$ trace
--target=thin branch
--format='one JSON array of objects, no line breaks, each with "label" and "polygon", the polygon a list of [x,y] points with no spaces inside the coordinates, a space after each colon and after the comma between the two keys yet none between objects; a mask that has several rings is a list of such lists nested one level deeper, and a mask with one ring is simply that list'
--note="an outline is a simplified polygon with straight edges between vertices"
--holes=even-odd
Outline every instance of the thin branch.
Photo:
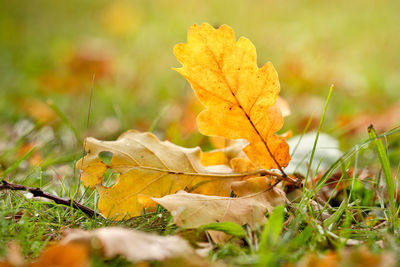
[{"label": "thin branch", "polygon": [[58,204],[64,205],[81,211],[90,217],[96,217],[94,216],[104,217],[91,209],[79,203],[74,200],[61,198],[55,195],[50,194],[46,192],[42,191],[42,189],[38,187],[36,188],[26,186],[18,184],[10,183],[4,180],[2,180],[0,186],[0,191],[4,190],[23,191],[27,191],[33,194],[34,197],[41,197],[52,200],[53,201]]}]

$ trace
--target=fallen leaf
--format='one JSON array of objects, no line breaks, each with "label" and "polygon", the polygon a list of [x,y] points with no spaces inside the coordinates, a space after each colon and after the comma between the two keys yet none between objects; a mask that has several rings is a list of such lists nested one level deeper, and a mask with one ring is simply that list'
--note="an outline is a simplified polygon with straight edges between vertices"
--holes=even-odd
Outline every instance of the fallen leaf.
[{"label": "fallen leaf", "polygon": [[396,256],[393,252],[389,251],[385,251],[379,254],[373,253],[371,250],[364,246],[351,250],[345,250],[343,254],[344,264],[342,264],[346,266],[369,267],[392,267],[396,266]]},{"label": "fallen leaf", "polygon": [[[114,61],[114,54],[112,48],[107,44],[97,39],[92,39],[81,44],[71,51],[65,59],[57,64],[54,69],[40,75],[37,80],[39,89],[45,92],[52,92],[56,91],[61,92],[67,92],[73,94],[85,93],[90,89],[94,74],[97,83],[112,77],[114,70],[113,59]],[[60,57],[58,53],[56,57]]]},{"label": "fallen leaf", "polygon": [[[345,177],[342,171],[339,171],[335,172],[326,180],[325,184],[318,193],[318,196],[325,201],[327,201],[330,199],[335,197],[346,189],[348,188],[351,183],[352,182],[345,178],[347,177],[353,177],[354,173],[354,169],[348,169],[350,170],[346,170],[346,175]],[[313,182],[316,183],[320,180],[322,179],[324,172],[321,172],[314,180]]]},{"label": "fallen leaf", "polygon": [[273,207],[270,201],[273,199],[274,205],[284,203],[285,199],[284,192],[276,188],[271,189],[271,190],[237,198],[209,196],[198,194],[193,194],[181,191],[173,195],[168,195],[161,198],[152,198],[157,202],[170,211],[176,224],[184,228],[197,228],[205,224],[220,222],[233,222],[242,225],[248,224],[251,228],[255,228],[255,226],[266,222],[265,211],[272,211]]},{"label": "fallen leaf", "polygon": [[39,145],[34,142],[23,143],[22,145],[17,151],[16,153],[19,158],[21,158],[25,155],[30,151],[35,148],[35,149],[31,155],[28,159],[29,165],[32,166],[39,166],[43,161],[43,157],[39,149],[36,148],[39,146]]},{"label": "fallen leaf", "polygon": [[207,23],[200,26],[196,25],[191,26],[188,33],[188,43],[175,45],[174,54],[184,67],[175,69],[189,81],[197,96],[206,109],[198,115],[197,120],[199,131],[208,136],[221,136],[231,139],[246,139],[251,143],[243,150],[253,162],[266,169],[285,167],[290,160],[289,148],[284,138],[274,134],[283,126],[283,118],[280,108],[275,104],[280,90],[278,76],[272,64],[268,63],[260,69],[257,65],[255,48],[249,40],[243,37],[236,42],[233,30],[225,24],[216,30]]},{"label": "fallen leaf", "polygon": [[27,266],[31,267],[52,266],[65,267],[84,267],[89,266],[89,252],[88,248],[84,245],[80,244],[56,244],[49,247],[42,252],[38,259],[34,261]]},{"label": "fallen leaf", "polygon": [[132,262],[137,262],[151,260],[163,261],[167,259],[178,258],[182,258],[192,264],[196,261],[201,262],[205,261],[198,256],[190,245],[182,238],[178,236],[159,236],[154,234],[146,233],[135,230],[118,227],[107,227],[90,231],[86,231],[78,229],[70,231],[59,243],[66,245],[82,244],[93,249],[100,249],[102,254],[107,260],[119,256],[121,256]]},{"label": "fallen leaf", "polygon": [[[263,192],[268,189],[271,188],[271,184],[270,180],[265,177],[253,177],[243,181],[239,181],[232,183],[232,188],[235,194],[240,197],[249,196],[255,193]],[[275,187],[271,190],[270,190],[256,197],[265,197],[269,198],[268,203],[273,203],[274,206],[281,204],[282,200],[278,196],[282,192]],[[275,203],[275,198],[276,196],[277,203]]]},{"label": "fallen leaf", "polygon": [[230,165],[231,167],[235,172],[242,173],[255,171],[258,168],[253,164],[255,163],[251,162],[248,158],[235,158],[230,161]]},{"label": "fallen leaf", "polygon": [[29,116],[36,121],[40,123],[49,124],[53,124],[58,118],[57,114],[52,110],[50,106],[41,100],[36,98],[27,98],[22,100],[19,104],[20,108]]},{"label": "fallen leaf", "polygon": [[319,256],[313,253],[309,253],[304,256],[303,257],[295,266],[300,267],[339,267],[339,264],[340,258],[338,254],[334,252],[331,252],[324,255],[320,256]]},{"label": "fallen leaf", "polygon": [[209,140],[213,147],[216,149],[224,148],[228,146],[228,142],[231,140],[223,137],[217,136],[209,136]]},{"label": "fallen leaf", "polygon": [[364,246],[357,248],[349,248],[342,250],[344,251],[336,252],[332,251],[328,253],[322,255],[318,255],[310,252],[301,258],[300,261],[296,263],[295,267],[333,267],[344,266],[367,267],[380,267],[382,266],[387,267],[391,267],[396,266],[396,257],[392,252],[388,251],[378,254],[372,253],[369,249]]},{"label": "fallen leaf", "polygon": [[207,152],[203,152],[201,158],[201,162],[204,166],[219,165],[224,164],[229,165],[231,160],[237,158],[247,158],[246,153],[245,155],[242,149],[248,145],[248,141],[241,139],[235,140],[231,140],[225,139],[226,146],[224,147],[215,149]]},{"label": "fallen leaf", "polygon": [[0,260],[0,267],[13,267],[13,265],[12,265],[7,262],[3,260]]},{"label": "fallen leaf", "polygon": [[[128,131],[115,141],[100,141],[93,138],[88,138],[85,143],[85,148],[88,154],[77,163],[78,168],[82,170],[81,179],[86,186],[96,187],[100,194],[99,205],[99,210],[103,215],[115,219],[122,219],[140,215],[144,206],[148,206],[150,202],[146,200],[146,196],[151,197],[161,197],[165,195],[172,194],[180,190],[184,190],[208,195],[229,196],[231,192],[231,183],[247,177],[250,173],[234,173],[227,165],[221,165],[205,167],[200,162],[202,151],[198,148],[182,148],[167,141],[161,142],[157,137],[150,133],[142,133],[134,131]],[[120,175],[116,184],[108,188],[102,185],[103,175],[108,168]],[[112,157],[109,163],[100,159],[104,153],[111,153]]]}]

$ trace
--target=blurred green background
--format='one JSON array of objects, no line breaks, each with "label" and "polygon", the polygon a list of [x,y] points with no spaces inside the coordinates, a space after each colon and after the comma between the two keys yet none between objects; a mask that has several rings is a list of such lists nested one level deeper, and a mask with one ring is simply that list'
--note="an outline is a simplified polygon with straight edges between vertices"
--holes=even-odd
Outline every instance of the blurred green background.
[{"label": "blurred green background", "polygon": [[[400,33],[400,1],[241,1],[237,0],[221,1],[168,0],[140,1],[71,0],[65,1],[36,0],[32,1],[0,1],[0,150],[7,148],[8,143],[33,128],[45,139],[40,143],[35,138],[21,142],[20,148],[38,146],[43,150],[51,143],[59,143],[66,147],[79,145],[78,139],[88,135],[105,139],[113,139],[127,129],[152,130],[164,138],[184,146],[207,145],[208,141],[195,130],[195,116],[202,109],[185,79],[170,68],[180,66],[171,51],[175,44],[186,41],[187,30],[191,24],[207,22],[215,26],[227,24],[235,30],[237,36],[247,36],[257,48],[259,65],[271,60],[280,75],[281,94],[289,103],[292,114],[286,118],[284,130],[292,130],[294,134],[301,133],[312,114],[311,130],[317,126],[330,85],[334,84],[335,88],[328,112],[325,131],[346,141],[348,136],[366,137],[366,128],[371,122],[375,123],[378,131],[384,131],[399,122],[400,106]],[[89,127],[86,132],[91,90],[93,86],[93,93]],[[47,148],[54,153],[54,148]]]}]

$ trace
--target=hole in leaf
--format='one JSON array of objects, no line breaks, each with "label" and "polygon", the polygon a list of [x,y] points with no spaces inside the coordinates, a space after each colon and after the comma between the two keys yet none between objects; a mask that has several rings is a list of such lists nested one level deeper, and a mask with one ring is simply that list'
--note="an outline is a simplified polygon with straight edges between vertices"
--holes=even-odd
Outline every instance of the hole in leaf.
[{"label": "hole in leaf", "polygon": [[112,152],[108,151],[103,151],[99,153],[98,156],[101,161],[108,166],[109,165],[110,165],[112,160],[113,154]]},{"label": "hole in leaf", "polygon": [[104,173],[103,175],[102,184],[105,187],[110,187],[114,185],[118,182],[120,174],[115,172],[110,169],[107,169]]}]

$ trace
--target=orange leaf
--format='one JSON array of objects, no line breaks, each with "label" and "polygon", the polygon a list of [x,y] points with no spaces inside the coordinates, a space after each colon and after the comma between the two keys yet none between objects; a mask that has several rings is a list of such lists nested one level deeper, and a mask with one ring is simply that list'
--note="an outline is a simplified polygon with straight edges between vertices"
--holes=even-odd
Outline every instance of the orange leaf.
[{"label": "orange leaf", "polygon": [[35,261],[28,266],[30,267],[48,266],[71,267],[82,267],[89,266],[89,252],[87,247],[82,244],[75,243],[71,244],[61,245],[57,244],[49,247],[43,251],[40,257]]},{"label": "orange leaf", "polygon": [[283,126],[283,119],[281,111],[276,102],[280,89],[277,73],[270,62],[259,69],[257,63],[255,46],[247,39],[242,37],[236,42],[233,30],[225,24],[216,30],[207,23],[200,26],[194,24],[189,30],[187,43],[175,45],[174,54],[184,67],[175,69],[189,81],[197,96],[206,109],[199,114],[197,118],[198,127],[201,133],[211,136],[221,136],[231,139],[247,139],[250,143],[244,150],[250,159],[260,166],[267,169],[285,167],[290,160],[289,148],[284,138],[274,135]]}]

